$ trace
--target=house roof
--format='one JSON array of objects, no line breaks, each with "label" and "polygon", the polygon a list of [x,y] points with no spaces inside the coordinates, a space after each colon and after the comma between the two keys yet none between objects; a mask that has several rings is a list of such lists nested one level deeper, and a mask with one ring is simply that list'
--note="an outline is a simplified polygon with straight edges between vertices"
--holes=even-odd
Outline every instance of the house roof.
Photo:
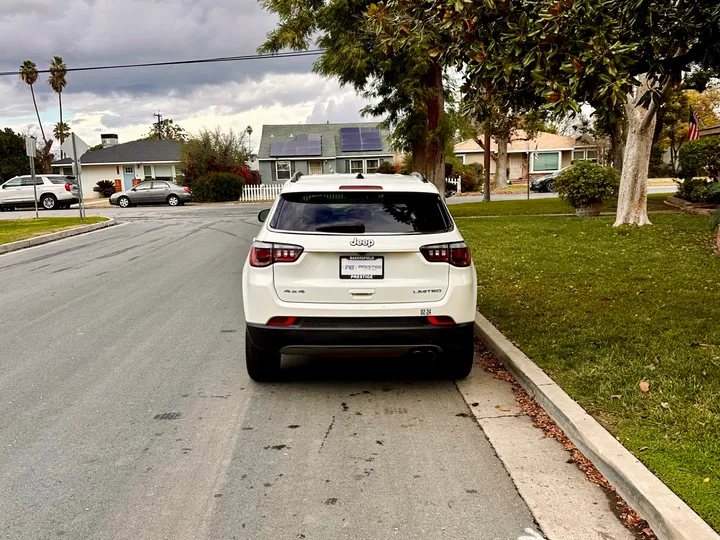
[{"label": "house roof", "polygon": [[[165,140],[139,140],[107,147],[87,153],[81,157],[81,164],[122,164],[168,162],[180,162],[180,155],[181,143],[177,141]],[[54,166],[71,164],[71,158],[66,158],[53,163]]]},{"label": "house roof", "polygon": [[704,127],[699,130],[699,136],[701,137],[717,135],[720,135],[720,123]]},{"label": "house roof", "polygon": [[387,134],[380,129],[383,150],[375,151],[342,152],[340,129],[346,127],[377,127],[377,123],[359,122],[361,123],[307,124],[272,125],[263,125],[262,136],[258,153],[258,160],[290,159],[291,155],[283,158],[270,157],[270,145],[275,142],[294,141],[296,136],[300,134],[309,134],[321,135],[321,156],[292,156],[296,159],[315,159],[360,156],[389,156],[395,154],[387,141]]},{"label": "house roof", "polygon": [[[516,130],[508,147],[508,152],[527,152],[529,143],[529,149],[531,152],[537,150],[572,150],[576,145],[574,137],[568,137],[545,132],[539,132],[535,138],[531,140],[527,141],[527,134],[522,130]],[[454,150],[456,154],[483,152],[483,150],[472,138],[455,145]],[[491,142],[491,151],[497,152],[497,142],[493,139]]]}]

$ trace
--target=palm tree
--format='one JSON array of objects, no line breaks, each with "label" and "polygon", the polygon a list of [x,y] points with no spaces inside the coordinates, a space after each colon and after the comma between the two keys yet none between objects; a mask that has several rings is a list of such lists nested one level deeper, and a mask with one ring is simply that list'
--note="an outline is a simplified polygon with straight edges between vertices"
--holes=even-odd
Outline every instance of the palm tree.
[{"label": "palm tree", "polygon": [[[60,125],[64,125],[63,120],[62,93],[67,83],[66,74],[67,76],[67,67],[61,56],[55,56],[50,62],[50,76],[48,81],[53,90],[58,94],[59,104]],[[61,131],[59,140],[61,145],[64,141],[67,133]],[[61,151],[61,158],[63,157]]]},{"label": "palm tree", "polygon": [[53,131],[53,136],[60,141],[64,141],[70,133],[70,126],[66,123],[63,122],[55,124]]},{"label": "palm tree", "polygon": [[43,140],[47,143],[42,124],[40,119],[39,112],[34,92],[34,84],[37,80],[39,75],[36,64],[30,60],[26,60],[20,67],[19,73],[21,80],[30,86],[33,101]]}]

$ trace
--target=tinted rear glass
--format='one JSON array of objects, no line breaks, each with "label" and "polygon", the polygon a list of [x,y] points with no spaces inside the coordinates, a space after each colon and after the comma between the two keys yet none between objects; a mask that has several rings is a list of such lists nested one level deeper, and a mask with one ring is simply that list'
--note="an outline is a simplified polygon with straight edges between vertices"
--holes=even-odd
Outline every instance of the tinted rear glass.
[{"label": "tinted rear glass", "polygon": [[69,183],[73,184],[76,183],[76,179],[73,177],[56,177],[48,176],[50,177],[46,177],[54,184],[63,184]]},{"label": "tinted rear glass", "polygon": [[425,193],[375,192],[350,192],[342,193],[294,193],[282,195],[271,223],[272,228],[285,231],[318,232],[357,234],[370,233],[436,233],[452,230],[452,222],[448,213],[439,196]]}]

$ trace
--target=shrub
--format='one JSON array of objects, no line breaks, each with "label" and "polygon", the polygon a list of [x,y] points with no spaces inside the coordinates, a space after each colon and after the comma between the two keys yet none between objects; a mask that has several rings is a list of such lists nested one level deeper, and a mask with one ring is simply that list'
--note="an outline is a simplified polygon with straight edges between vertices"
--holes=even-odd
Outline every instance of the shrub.
[{"label": "shrub", "polygon": [[472,172],[466,171],[462,171],[460,174],[461,184],[461,188],[463,192],[472,192],[477,190],[478,186],[478,180],[476,176]]},{"label": "shrub", "polygon": [[473,163],[471,164],[463,165],[464,170],[468,171],[475,176],[478,181],[483,177],[483,164],[479,163]]},{"label": "shrub", "polygon": [[716,182],[720,177],[720,137],[708,137],[693,141],[689,141],[682,145],[679,155],[679,177],[686,180],[698,177],[708,177]]},{"label": "shrub", "polygon": [[579,161],[559,174],[554,183],[554,189],[562,200],[576,208],[583,205],[601,203],[616,195],[619,185],[619,175],[617,170],[609,167],[603,167],[589,161]]},{"label": "shrub", "polygon": [[677,196],[682,199],[693,203],[720,202],[720,183],[716,182],[709,182],[703,178],[689,178],[678,184]]},{"label": "shrub", "polygon": [[239,200],[242,193],[245,182],[242,176],[232,173],[214,172],[195,180],[192,186],[193,200],[200,202],[226,202]]},{"label": "shrub", "polygon": [[218,128],[213,131],[203,130],[189,139],[183,146],[181,152],[181,168],[185,176],[184,183],[195,190],[195,181],[206,176],[211,173],[218,172],[231,173],[249,178],[250,172],[246,164],[248,155],[244,132],[239,134],[231,130],[224,132]]},{"label": "shrub", "polygon": [[445,197],[448,198],[453,196],[456,195],[457,191],[457,187],[454,183],[446,182],[445,185]]},{"label": "shrub", "polygon": [[394,165],[392,163],[385,161],[383,161],[379,166],[376,171],[377,173],[386,174],[395,174],[396,170]]},{"label": "shrub", "polygon": [[93,187],[93,191],[101,193],[103,197],[109,197],[115,193],[115,183],[110,180],[102,180],[97,182],[96,186]]}]

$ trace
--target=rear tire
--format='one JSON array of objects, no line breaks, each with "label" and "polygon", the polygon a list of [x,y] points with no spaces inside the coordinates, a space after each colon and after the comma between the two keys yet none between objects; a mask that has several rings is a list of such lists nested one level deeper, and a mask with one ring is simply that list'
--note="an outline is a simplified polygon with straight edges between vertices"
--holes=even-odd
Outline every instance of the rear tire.
[{"label": "rear tire", "polygon": [[54,210],[58,208],[58,204],[57,200],[54,196],[50,195],[45,195],[41,197],[40,202],[41,206],[46,210]]},{"label": "rear tire", "polygon": [[245,344],[246,367],[249,377],[257,382],[269,382],[277,379],[280,369],[281,356],[279,351],[270,351],[257,348],[251,341],[249,334],[246,329]]},{"label": "rear tire", "polygon": [[473,365],[475,348],[474,345],[474,337],[470,335],[470,339],[465,339],[463,343],[451,347],[443,353],[442,368],[445,376],[451,379],[456,380],[464,379],[470,374]]},{"label": "rear tire", "polygon": [[179,206],[180,204],[180,200],[178,196],[174,195],[170,195],[169,197],[168,195],[167,201],[168,205],[172,207]]},{"label": "rear tire", "polygon": [[546,189],[545,187],[546,192],[550,193],[554,192],[554,183],[555,182],[551,181],[546,184]]}]

